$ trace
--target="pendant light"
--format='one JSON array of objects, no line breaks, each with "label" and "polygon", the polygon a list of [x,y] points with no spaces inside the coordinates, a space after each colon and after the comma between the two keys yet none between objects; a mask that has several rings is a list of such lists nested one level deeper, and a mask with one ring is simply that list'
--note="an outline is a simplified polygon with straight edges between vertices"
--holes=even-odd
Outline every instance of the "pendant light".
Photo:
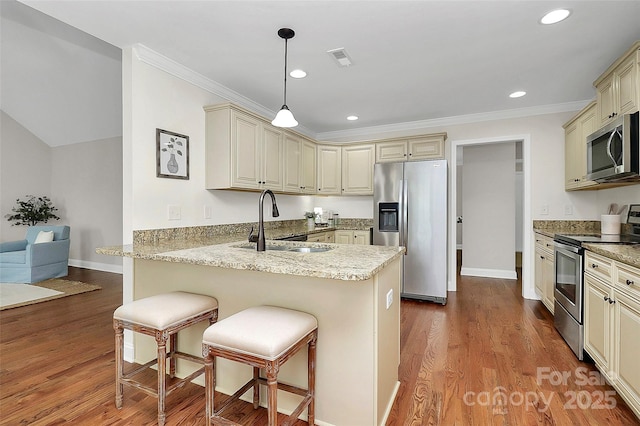
[{"label": "pendant light", "polygon": [[284,100],[283,105],[271,124],[277,127],[289,128],[297,126],[298,124],[293,115],[286,104],[286,94],[287,72],[287,41],[294,37],[295,33],[292,29],[286,28],[281,28],[278,32],[278,36],[285,40],[285,51],[284,84]]}]

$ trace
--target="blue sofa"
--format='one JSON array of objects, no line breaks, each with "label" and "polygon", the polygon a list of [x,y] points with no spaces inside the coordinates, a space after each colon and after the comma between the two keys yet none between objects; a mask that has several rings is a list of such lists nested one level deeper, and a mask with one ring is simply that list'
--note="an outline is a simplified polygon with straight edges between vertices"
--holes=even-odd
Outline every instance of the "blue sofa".
[{"label": "blue sofa", "polygon": [[[32,226],[27,229],[25,240],[0,243],[0,282],[11,283],[33,283],[42,281],[47,279],[60,277],[68,275],[68,264],[70,241],[70,226]],[[53,241],[49,242],[34,243],[40,231],[53,231],[54,235]]]}]

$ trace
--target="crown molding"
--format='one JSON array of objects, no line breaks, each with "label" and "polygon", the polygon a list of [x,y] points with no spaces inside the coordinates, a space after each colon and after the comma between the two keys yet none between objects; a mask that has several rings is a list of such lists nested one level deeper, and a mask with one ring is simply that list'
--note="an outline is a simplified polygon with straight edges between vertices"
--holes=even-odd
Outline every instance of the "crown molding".
[{"label": "crown molding", "polygon": [[399,132],[457,125],[525,117],[565,112],[579,111],[593,100],[586,100],[566,103],[531,107],[482,113],[464,115],[384,125],[367,127],[338,131],[317,133],[316,140],[328,140],[346,138],[370,137],[374,134],[378,134],[390,132]]},{"label": "crown molding", "polygon": [[[233,103],[264,117],[276,116],[277,111],[273,111],[254,101],[200,74],[169,58],[158,53],[142,44],[138,43],[132,46],[136,56],[140,61],[170,74],[209,92],[228,100]],[[294,130],[312,138],[316,135],[311,131],[303,126],[297,126]]]}]

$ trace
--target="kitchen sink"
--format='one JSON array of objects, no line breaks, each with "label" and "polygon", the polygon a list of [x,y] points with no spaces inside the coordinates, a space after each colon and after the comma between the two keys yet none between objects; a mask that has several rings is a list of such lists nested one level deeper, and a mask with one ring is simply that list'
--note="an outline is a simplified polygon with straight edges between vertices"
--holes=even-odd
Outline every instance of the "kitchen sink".
[{"label": "kitchen sink", "polygon": [[[267,244],[265,248],[267,252],[268,251],[284,251],[302,253],[316,253],[329,251],[333,249],[333,247],[327,247],[305,246],[283,245]],[[256,250],[256,243],[245,243],[241,245],[233,246],[235,248],[249,249]]]},{"label": "kitchen sink", "polygon": [[298,252],[306,253],[325,252],[331,250],[332,250],[332,248],[326,247],[308,247],[304,246],[306,247],[294,247],[287,250],[287,251]]}]

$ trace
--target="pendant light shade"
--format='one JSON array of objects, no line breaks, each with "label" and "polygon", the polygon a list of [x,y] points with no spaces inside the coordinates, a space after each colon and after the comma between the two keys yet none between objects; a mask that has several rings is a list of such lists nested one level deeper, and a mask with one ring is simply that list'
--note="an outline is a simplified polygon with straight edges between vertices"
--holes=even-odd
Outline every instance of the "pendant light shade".
[{"label": "pendant light shade", "polygon": [[279,127],[288,128],[297,126],[298,124],[293,115],[286,104],[287,74],[287,41],[295,36],[295,32],[288,28],[281,28],[278,32],[278,36],[285,40],[284,83],[284,99],[282,107],[273,120],[272,125]]},{"label": "pendant light shade", "polygon": [[279,127],[288,128],[297,126],[298,124],[293,115],[285,103],[272,121],[272,125]]}]

